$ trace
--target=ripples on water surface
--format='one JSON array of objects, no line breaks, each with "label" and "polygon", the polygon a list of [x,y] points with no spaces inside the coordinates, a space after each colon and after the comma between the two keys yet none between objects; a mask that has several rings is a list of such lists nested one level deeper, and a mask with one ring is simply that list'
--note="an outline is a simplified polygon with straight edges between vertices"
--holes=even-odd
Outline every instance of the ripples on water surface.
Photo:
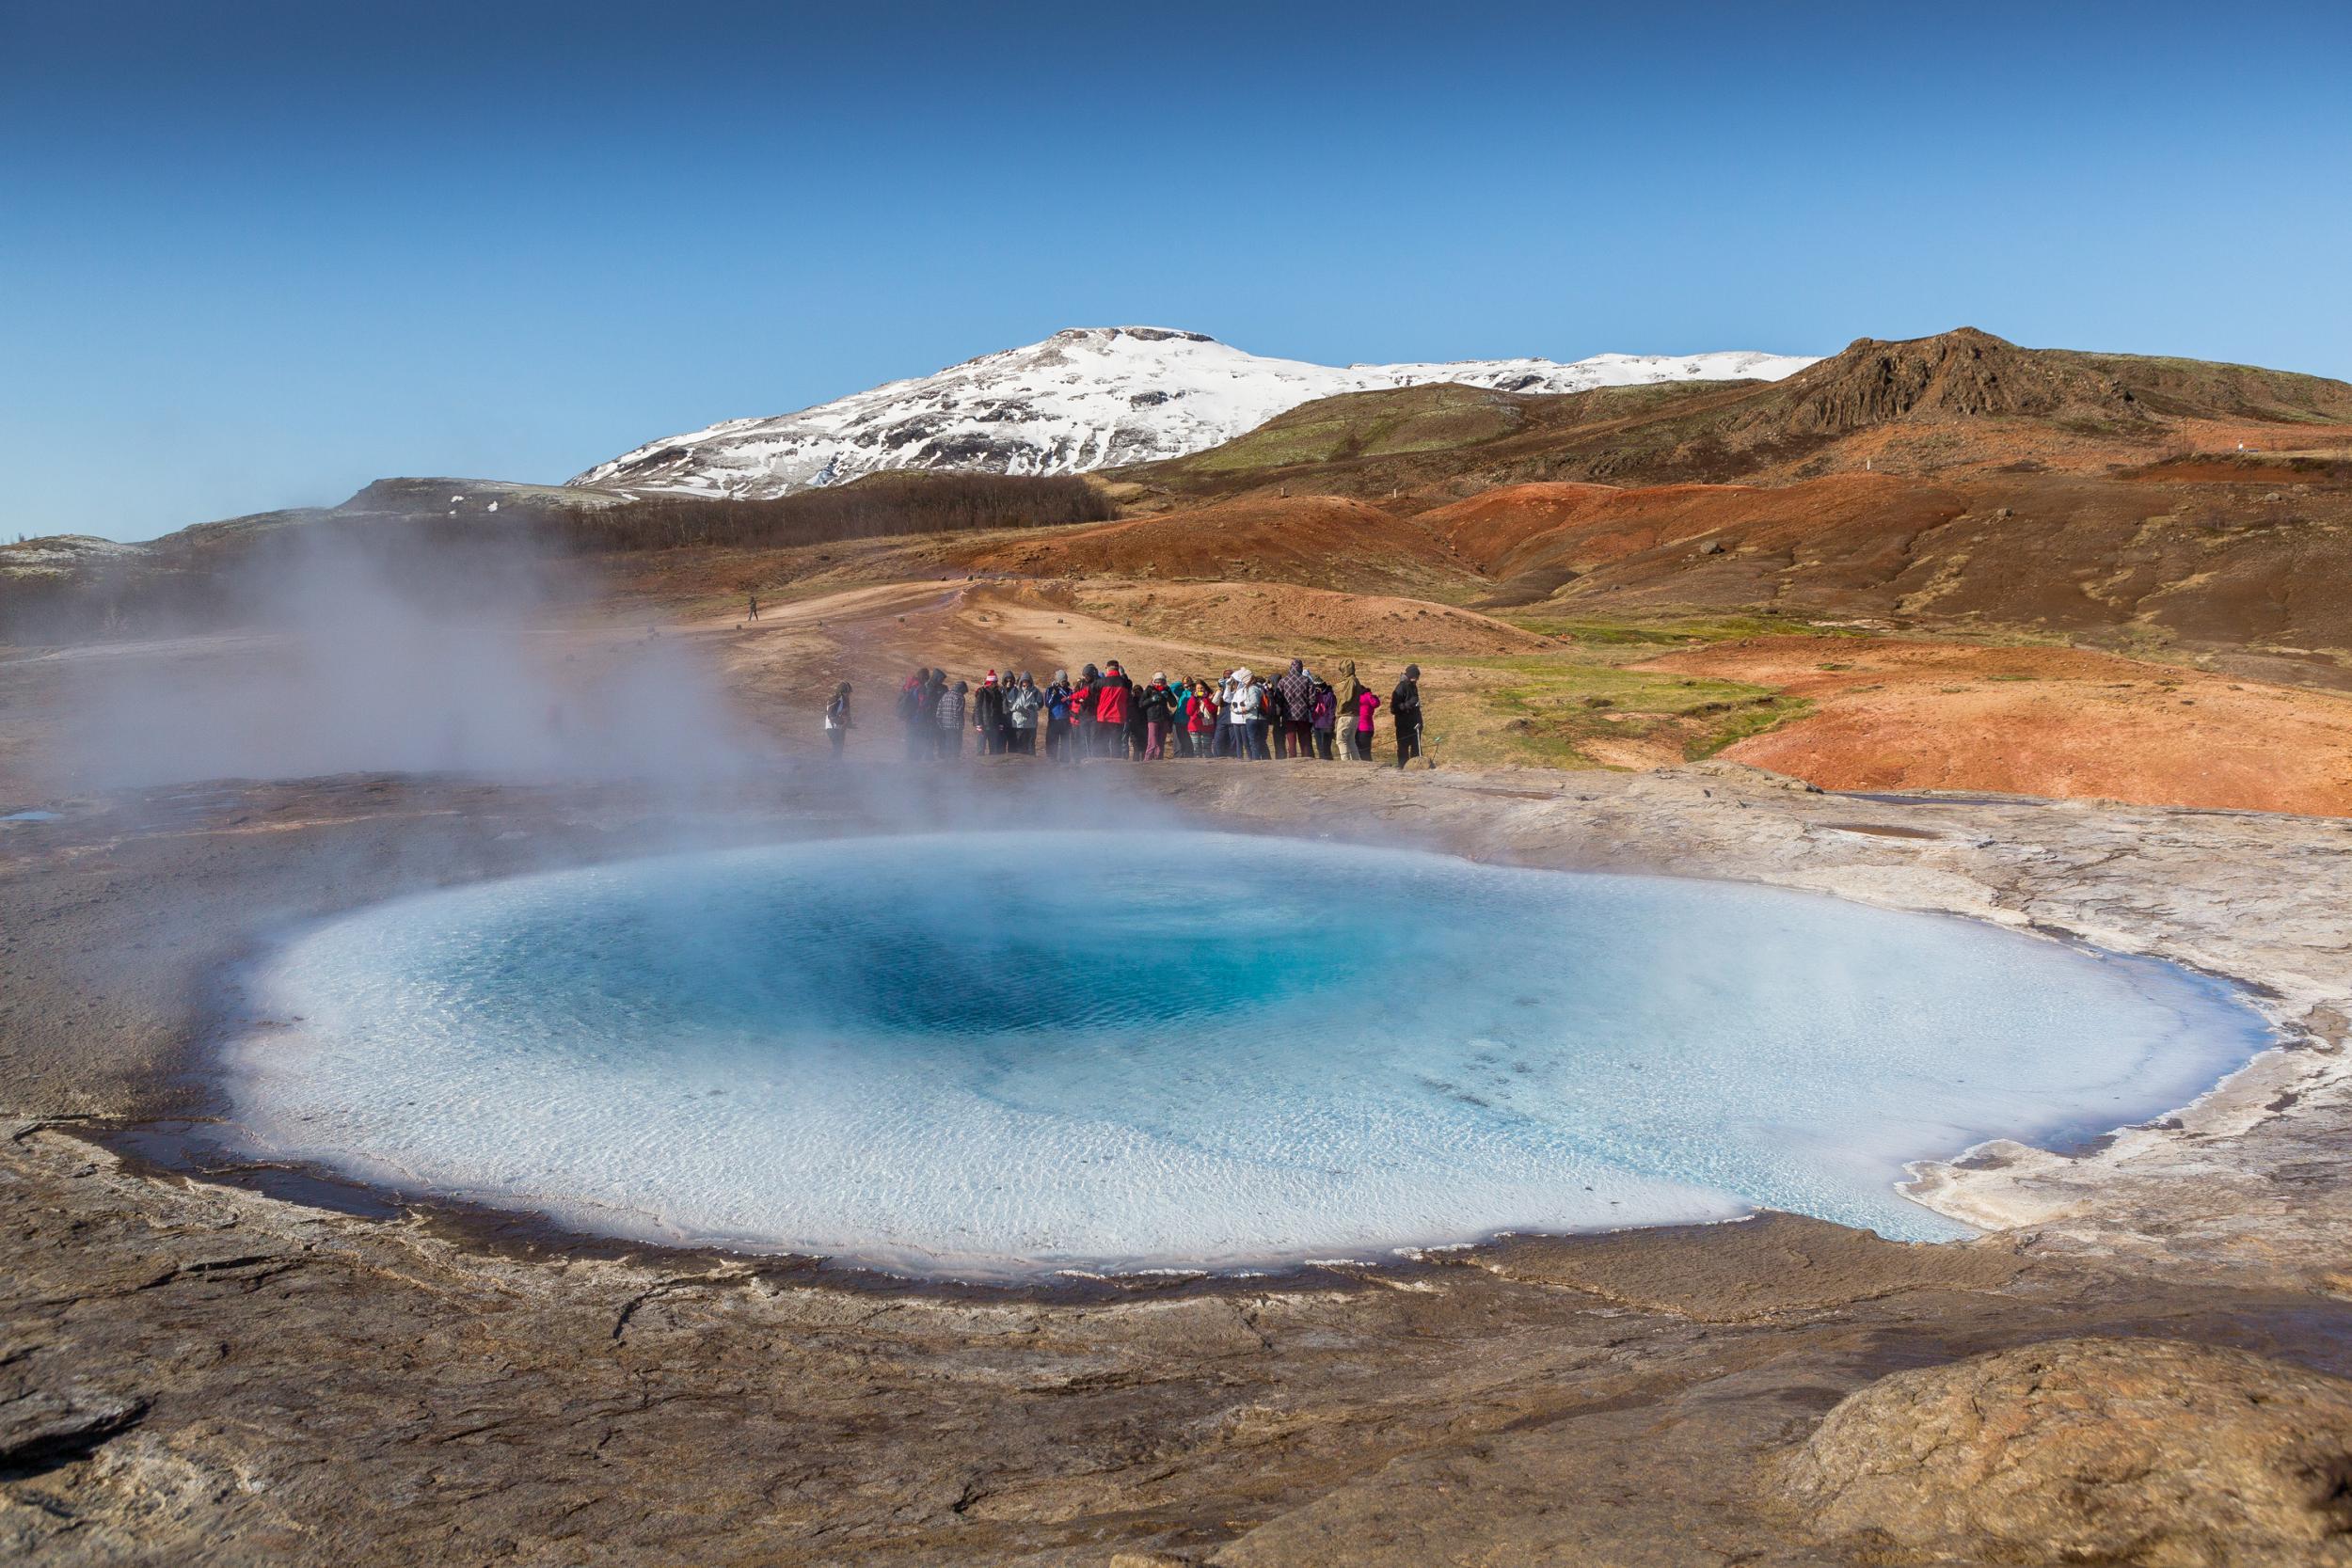
[{"label": "ripples on water surface", "polygon": [[400,1184],[543,1210],[592,1227],[992,1275],[1066,1265],[1263,1264],[1488,1235],[1723,1217],[1762,1205],[1919,1239],[1961,1230],[1895,1192],[1904,1160],[1948,1156],[1994,1133],[2032,1139],[2108,1128],[2185,1103],[2264,1043],[2257,1020],[2201,978],[1972,925],[1738,884],[1499,869],[1437,855],[1146,829],[850,840],[667,858],[469,887],[365,909],[301,936],[259,974],[262,1005],[300,1022],[231,1053],[239,1117],[267,1146]]}]

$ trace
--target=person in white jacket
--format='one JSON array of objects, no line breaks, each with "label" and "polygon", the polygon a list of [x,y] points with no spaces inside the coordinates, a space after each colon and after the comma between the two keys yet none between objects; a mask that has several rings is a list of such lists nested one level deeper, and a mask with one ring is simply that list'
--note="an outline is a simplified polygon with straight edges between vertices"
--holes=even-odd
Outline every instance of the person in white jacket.
[{"label": "person in white jacket", "polygon": [[1231,678],[1227,707],[1233,728],[1235,755],[1248,760],[1263,760],[1265,755],[1265,732],[1264,689],[1248,669],[1243,668],[1235,671]]},{"label": "person in white jacket", "polygon": [[1045,693],[1037,687],[1031,674],[1024,671],[1018,682],[1005,697],[1011,752],[1019,754],[1035,755],[1040,714],[1045,704]]}]

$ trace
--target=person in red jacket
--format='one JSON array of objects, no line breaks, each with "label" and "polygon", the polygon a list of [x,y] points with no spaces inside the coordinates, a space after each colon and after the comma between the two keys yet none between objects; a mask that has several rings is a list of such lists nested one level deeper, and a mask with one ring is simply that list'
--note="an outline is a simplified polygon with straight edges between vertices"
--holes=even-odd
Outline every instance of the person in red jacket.
[{"label": "person in red jacket", "polygon": [[1124,756],[1126,750],[1125,734],[1133,694],[1133,683],[1116,660],[1108,661],[1097,684],[1090,706],[1092,754],[1109,757]]}]

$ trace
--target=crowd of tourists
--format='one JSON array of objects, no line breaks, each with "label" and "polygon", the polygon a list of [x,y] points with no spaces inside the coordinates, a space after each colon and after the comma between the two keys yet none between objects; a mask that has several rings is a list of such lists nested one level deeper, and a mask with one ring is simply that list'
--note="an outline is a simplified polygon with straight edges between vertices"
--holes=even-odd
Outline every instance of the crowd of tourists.
[{"label": "crowd of tourists", "polygon": [[[920,669],[901,682],[894,708],[910,761],[961,756],[968,733],[978,754],[1039,756],[1059,765],[1101,760],[1344,758],[1370,762],[1384,705],[1399,769],[1422,752],[1422,713],[1418,665],[1408,665],[1386,700],[1358,678],[1353,662],[1341,664],[1338,681],[1326,681],[1294,658],[1284,673],[1271,678],[1240,667],[1216,679],[1157,673],[1138,683],[1116,660],[1082,668],[1074,681],[1060,669],[1042,686],[1028,673],[988,673],[976,684],[933,668]],[[851,725],[849,684],[841,684],[826,707],[825,729],[837,754]]]}]

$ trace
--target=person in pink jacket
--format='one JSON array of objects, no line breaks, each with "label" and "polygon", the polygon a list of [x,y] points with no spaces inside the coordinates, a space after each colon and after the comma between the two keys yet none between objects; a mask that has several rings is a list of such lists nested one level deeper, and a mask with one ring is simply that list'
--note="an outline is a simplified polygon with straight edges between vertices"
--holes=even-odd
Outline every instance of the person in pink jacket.
[{"label": "person in pink jacket", "polygon": [[1354,721],[1355,742],[1355,755],[1358,760],[1371,760],[1375,725],[1374,716],[1381,702],[1377,694],[1367,689],[1360,691],[1357,699]]}]

